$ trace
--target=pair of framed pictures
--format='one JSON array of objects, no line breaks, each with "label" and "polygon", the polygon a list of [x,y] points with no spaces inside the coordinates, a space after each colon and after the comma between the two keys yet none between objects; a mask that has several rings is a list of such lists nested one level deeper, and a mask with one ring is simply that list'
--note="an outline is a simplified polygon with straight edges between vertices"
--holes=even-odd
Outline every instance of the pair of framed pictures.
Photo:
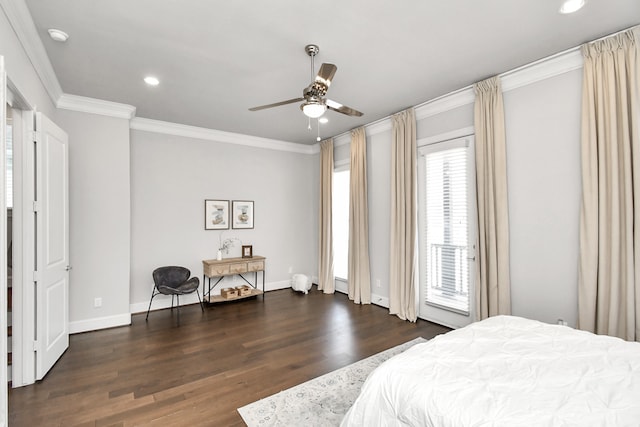
[{"label": "pair of framed pictures", "polygon": [[230,200],[205,200],[205,230],[222,230],[231,228],[236,229],[254,229],[254,201],[235,200],[231,202],[231,215],[230,212]]}]

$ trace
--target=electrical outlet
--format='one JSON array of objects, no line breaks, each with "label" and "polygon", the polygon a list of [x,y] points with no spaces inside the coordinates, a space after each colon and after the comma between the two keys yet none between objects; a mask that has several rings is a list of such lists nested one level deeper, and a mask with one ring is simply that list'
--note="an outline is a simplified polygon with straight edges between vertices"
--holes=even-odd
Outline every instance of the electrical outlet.
[{"label": "electrical outlet", "polygon": [[98,308],[102,306],[102,298],[98,298],[100,297],[94,299],[94,308]]},{"label": "electrical outlet", "polygon": [[293,273],[293,268],[291,265],[288,270],[288,273],[291,274]]},{"label": "electrical outlet", "polygon": [[379,288],[381,288],[381,283],[380,279],[376,279],[375,284],[376,282],[376,287]]},{"label": "electrical outlet", "polygon": [[568,326],[568,322],[564,321],[563,319],[559,318],[557,322],[558,325]]}]

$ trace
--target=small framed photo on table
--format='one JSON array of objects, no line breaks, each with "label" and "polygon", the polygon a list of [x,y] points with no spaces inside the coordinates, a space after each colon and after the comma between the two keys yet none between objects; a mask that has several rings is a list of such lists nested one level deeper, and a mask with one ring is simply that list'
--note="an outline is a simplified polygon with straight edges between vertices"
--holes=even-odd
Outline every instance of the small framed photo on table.
[{"label": "small framed photo on table", "polygon": [[254,229],[254,201],[248,201],[234,200],[232,203],[232,229]]},{"label": "small framed photo on table", "polygon": [[242,245],[242,258],[252,258],[252,245]]},{"label": "small framed photo on table", "polygon": [[205,230],[220,230],[229,229],[229,200],[205,200]]}]

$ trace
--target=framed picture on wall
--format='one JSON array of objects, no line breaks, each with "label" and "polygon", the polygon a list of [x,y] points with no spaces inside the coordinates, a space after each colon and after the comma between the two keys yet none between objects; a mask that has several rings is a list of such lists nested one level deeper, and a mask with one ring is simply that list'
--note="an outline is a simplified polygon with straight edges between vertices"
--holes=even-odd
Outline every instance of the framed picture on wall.
[{"label": "framed picture on wall", "polygon": [[218,230],[229,229],[229,200],[205,200],[205,230]]},{"label": "framed picture on wall", "polygon": [[232,203],[232,229],[254,229],[254,201],[248,201],[234,200]]}]

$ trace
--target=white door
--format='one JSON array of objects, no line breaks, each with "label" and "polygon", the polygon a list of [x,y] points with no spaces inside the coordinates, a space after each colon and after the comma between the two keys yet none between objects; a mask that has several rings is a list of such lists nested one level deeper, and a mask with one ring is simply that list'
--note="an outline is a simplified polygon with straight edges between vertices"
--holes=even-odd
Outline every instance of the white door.
[{"label": "white door", "polygon": [[68,315],[69,287],[69,223],[68,200],[68,136],[41,112],[36,114],[36,202],[35,206],[36,216],[36,330],[36,380],[42,379],[68,347],[69,341]]},{"label": "white door", "polygon": [[461,138],[432,144],[420,147],[418,160],[419,176],[419,230],[420,294],[419,317],[454,328],[465,326],[475,320],[474,308],[475,248],[475,226],[476,220],[475,209],[475,175],[473,143],[473,135]]}]

